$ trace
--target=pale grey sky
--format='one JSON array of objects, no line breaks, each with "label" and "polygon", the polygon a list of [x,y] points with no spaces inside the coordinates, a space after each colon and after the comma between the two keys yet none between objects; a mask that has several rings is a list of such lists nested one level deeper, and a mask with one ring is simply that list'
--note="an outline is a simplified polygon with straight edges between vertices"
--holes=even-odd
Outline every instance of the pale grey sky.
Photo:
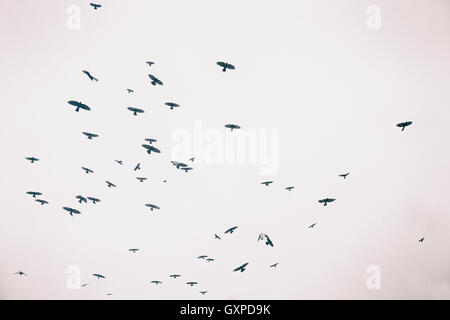
[{"label": "pale grey sky", "polygon": [[[447,145],[449,110],[450,58],[450,0],[316,1],[97,1],[104,6],[95,12],[87,1],[0,1],[0,71],[2,169],[0,213],[0,298],[7,299],[333,299],[450,298],[449,177],[450,150]],[[261,166],[249,164],[193,164],[193,171],[185,173],[170,165],[171,154],[176,145],[173,135],[183,129],[192,132],[197,122],[206,130],[219,130],[223,137],[231,133],[222,126],[236,122],[245,130],[279,131],[279,145],[275,150],[280,167],[274,175],[261,175]],[[72,265],[80,266],[83,289],[68,290],[66,268]],[[381,267],[381,290],[369,290],[366,285],[368,265]],[[381,29],[367,29],[367,6],[374,4],[381,9]],[[69,5],[80,6],[81,28],[73,31],[67,27]],[[156,138],[162,153],[148,156],[140,145],[147,136]],[[93,108],[90,112],[75,112],[66,102],[79,99]],[[76,204],[77,194],[101,198],[100,204]],[[39,190],[50,205],[40,206],[25,192]],[[268,233],[276,246],[269,248],[256,240],[260,232]],[[221,72],[216,61],[228,61],[236,66],[236,70]],[[151,86],[147,73],[155,74],[165,83],[162,87]],[[142,107],[146,113],[134,118],[126,108],[130,106]],[[72,218],[61,207],[76,207],[83,213]],[[327,196],[338,199],[325,208],[316,201]],[[99,138],[89,142],[81,131],[98,132]],[[413,124],[402,132],[395,123],[411,120]],[[176,110],[168,110],[165,101],[175,101],[182,106]],[[238,274],[231,270],[248,261],[247,271]],[[156,203],[162,209],[151,214],[145,203]],[[92,82],[80,71],[89,70],[100,82]],[[216,259],[209,263],[195,258],[203,253]],[[240,226],[233,235],[223,235],[227,227]],[[96,172],[85,176],[80,166],[90,167]],[[35,156],[41,161],[31,165],[24,157]],[[106,188],[105,179],[118,184],[116,189]],[[268,188],[259,183],[267,179],[276,181]],[[187,287],[185,281],[198,281],[198,287]],[[138,161],[143,169],[137,174],[132,170]],[[136,182],[135,176],[149,177],[145,183]],[[105,274],[106,279],[95,279],[91,273]],[[25,278],[12,274],[21,270],[29,275]],[[182,279],[169,279],[171,273],[180,273]],[[126,251],[130,248],[141,248],[135,255]],[[150,283],[151,279],[164,282],[158,287]],[[347,181],[337,176],[350,171]],[[297,187],[290,192],[283,189],[290,185]],[[215,241],[214,232],[224,237]],[[125,166],[113,162],[121,158]],[[156,61],[150,68],[144,62]],[[279,261],[277,269],[268,266]]]}]

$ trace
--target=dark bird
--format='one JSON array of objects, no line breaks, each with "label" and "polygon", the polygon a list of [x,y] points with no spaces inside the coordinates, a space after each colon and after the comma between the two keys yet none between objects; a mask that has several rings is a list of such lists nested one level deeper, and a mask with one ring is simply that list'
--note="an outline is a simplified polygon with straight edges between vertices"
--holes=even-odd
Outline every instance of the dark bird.
[{"label": "dark bird", "polygon": [[292,187],[286,187],[285,189],[289,191],[290,191],[296,187],[290,186]]},{"label": "dark bird", "polygon": [[142,148],[143,147],[146,149],[148,154],[151,154],[151,152],[160,153],[160,150],[155,147],[151,146],[153,145],[142,144]]},{"label": "dark bird", "polygon": [[146,63],[150,66],[151,66],[155,63],[151,61],[150,61],[146,61]]},{"label": "dark bird", "polygon": [[77,197],[76,195],[76,200],[77,198],[79,203],[85,202],[86,203],[87,203],[87,199],[84,197],[80,195],[78,195]]},{"label": "dark bird", "polygon": [[419,242],[423,242],[424,241],[424,237],[423,236],[420,240],[419,238]]},{"label": "dark bird", "polygon": [[246,263],[234,269],[233,272],[239,271],[242,272],[243,272],[247,269],[245,269],[248,264],[249,263]]},{"label": "dark bird", "polygon": [[97,204],[95,203],[102,201],[100,199],[92,197],[88,197],[86,198],[94,203],[92,204]]},{"label": "dark bird", "polygon": [[314,224],[312,224],[307,228],[314,228],[317,223],[312,223]]},{"label": "dark bird", "polygon": [[64,210],[68,211],[71,216],[73,217],[73,214],[81,214],[81,212],[79,210],[68,207],[63,207]]},{"label": "dark bird", "polygon": [[193,157],[189,159],[191,162],[194,162],[195,158],[196,157]]},{"label": "dark bird", "polygon": [[27,276],[27,274],[21,271],[17,271],[19,272],[15,272],[14,274],[22,275]]},{"label": "dark bird", "polygon": [[93,173],[93,170],[90,169],[85,167],[81,167],[85,172],[86,174]]},{"label": "dark bird", "polygon": [[141,182],[143,182],[148,178],[145,177],[137,177],[135,178]]},{"label": "dark bird", "polygon": [[68,101],[68,103],[76,107],[75,111],[77,112],[81,109],[89,111],[91,110],[90,107],[85,104],[83,104],[83,103],[72,100]]},{"label": "dark bird", "polygon": [[112,295],[112,293],[108,293],[105,295],[110,296]]},{"label": "dark bird", "polygon": [[223,127],[229,128],[231,132],[232,131],[234,130],[232,129],[238,129],[242,128],[238,125],[234,124],[227,124]]},{"label": "dark bird", "polygon": [[197,282],[186,282],[186,284],[191,286],[192,287],[197,284],[199,283]]},{"label": "dark bird", "polygon": [[162,282],[157,280],[153,280],[153,281],[150,282],[157,285],[158,285],[162,283]]},{"label": "dark bird", "polygon": [[91,6],[96,10],[101,7],[102,7],[102,5],[93,3],[90,3]]},{"label": "dark bird", "polygon": [[125,89],[129,92],[127,93],[134,93],[134,90],[130,89]]},{"label": "dark bird", "polygon": [[40,160],[34,157],[26,157],[25,159],[30,161],[32,163],[36,162],[34,161],[38,161]]},{"label": "dark bird", "polygon": [[202,256],[198,256],[197,259],[203,259],[207,258],[207,255],[200,255]]},{"label": "dark bird", "polygon": [[268,186],[274,182],[272,181],[267,181],[260,183],[263,184],[267,186]]},{"label": "dark bird", "polygon": [[121,165],[123,165],[123,161],[121,160],[116,160],[114,161]]},{"label": "dark bird", "polygon": [[98,81],[98,79],[94,77],[90,74],[91,73],[85,70],[81,71],[86,74],[89,78],[91,81]]},{"label": "dark bird", "polygon": [[139,162],[134,169],[134,171],[140,170],[141,169],[140,164]]},{"label": "dark bird", "polygon": [[412,123],[412,121],[405,121],[407,122],[402,122],[397,124],[397,125],[395,126],[400,127],[403,129],[400,131],[404,131],[405,127],[410,126]]},{"label": "dark bird", "polygon": [[151,80],[151,84],[155,86],[155,85],[159,84],[157,85],[163,85],[163,82],[154,76],[150,74],[148,75]]},{"label": "dark bird", "polygon": [[95,274],[91,274],[95,277],[97,277],[97,279],[103,278],[104,280],[105,276],[102,276],[104,275],[93,273]]},{"label": "dark bird", "polygon": [[327,204],[332,202],[336,200],[332,198],[326,198],[324,199],[318,200],[319,203],[323,203],[323,206],[327,206]]},{"label": "dark bird", "polygon": [[174,108],[180,107],[179,106],[179,105],[173,102],[167,102],[164,104],[170,107],[170,111],[171,110]]},{"label": "dark bird", "polygon": [[171,161],[172,164],[178,169],[181,167],[187,167],[187,164],[181,163],[183,162]]},{"label": "dark bird", "polygon": [[87,132],[82,132],[83,134],[87,136],[87,138],[91,140],[96,137],[98,137],[98,134],[91,133]]},{"label": "dark bird", "polygon": [[237,230],[238,226],[235,226],[229,229],[224,232],[225,234],[228,233],[232,234],[235,230],[236,228]]},{"label": "dark bird", "polygon": [[112,187],[116,187],[116,185],[111,182],[107,181],[104,182],[106,182],[108,187],[111,188]]},{"label": "dark bird", "polygon": [[40,192],[39,192],[30,191],[26,193],[32,195],[33,198],[36,198],[36,196],[39,196],[43,194]]},{"label": "dark bird", "polygon": [[135,253],[140,250],[136,248],[132,248],[132,249],[127,250],[134,253]]},{"label": "dark bird", "polygon": [[40,203],[42,205],[48,204],[49,203],[45,200],[40,199],[36,199],[35,201]]},{"label": "dark bird", "polygon": [[174,279],[178,278],[176,277],[180,277],[182,276],[177,274],[173,274],[168,277],[172,277]]},{"label": "dark bird", "polygon": [[225,72],[226,72],[227,69],[233,70],[235,69],[234,65],[224,62],[219,61],[218,63],[217,61],[217,65],[218,65],[223,68],[222,71]]},{"label": "dark bird", "polygon": [[273,247],[273,243],[267,234],[263,233],[261,233],[260,235],[259,233],[258,239],[258,243],[261,240],[266,239],[266,245],[269,245]]},{"label": "dark bird", "polygon": [[215,238],[216,239],[220,239],[218,240],[222,239],[216,234],[214,234]]},{"label": "dark bird", "polygon": [[212,258],[207,258],[206,260],[207,262],[211,262],[215,260]]},{"label": "dark bird", "polygon": [[200,291],[201,294],[204,295],[208,292],[206,291]]},{"label": "dark bird", "polygon": [[86,282],[85,284],[81,285],[81,287],[84,287],[88,285]]},{"label": "dark bird", "polygon": [[133,115],[136,116],[137,116],[138,113],[144,113],[144,110],[138,108],[132,107],[128,107],[127,109],[131,111],[132,113],[133,111]]},{"label": "dark bird", "polygon": [[345,180],[346,178],[350,173],[346,173],[344,174],[339,174],[339,176],[344,178]]},{"label": "dark bird", "polygon": [[157,140],[155,139],[150,138],[146,138],[145,141],[146,141],[150,144],[154,143],[152,142],[157,142]]},{"label": "dark bird", "polygon": [[278,267],[276,266],[280,263],[276,263],[274,264],[273,264],[269,267]]},{"label": "dark bird", "polygon": [[157,206],[152,204],[145,204],[145,206],[149,207],[152,212],[154,209],[159,209],[161,208]]},{"label": "dark bird", "polygon": [[187,171],[194,169],[190,167],[181,167],[180,169],[186,172],[189,172]]}]

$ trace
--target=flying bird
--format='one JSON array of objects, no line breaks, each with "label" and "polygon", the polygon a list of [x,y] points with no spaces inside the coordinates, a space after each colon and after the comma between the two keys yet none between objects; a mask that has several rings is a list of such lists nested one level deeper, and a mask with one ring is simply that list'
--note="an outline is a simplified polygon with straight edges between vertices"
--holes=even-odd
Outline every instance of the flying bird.
[{"label": "flying bird", "polygon": [[14,274],[22,275],[27,276],[27,274],[21,271],[17,271],[19,272],[15,272]]},{"label": "flying bird", "polygon": [[91,73],[85,70],[81,71],[86,74],[89,78],[91,81],[98,81],[98,79],[94,77],[90,74]]},{"label": "flying bird", "polygon": [[228,233],[232,234],[234,231],[234,230],[238,228],[238,226],[235,226],[229,229],[224,232],[225,234]]},{"label": "flying bird", "polygon": [[159,209],[161,208],[157,206],[152,204],[145,204],[145,206],[149,207],[152,212],[154,209]]},{"label": "flying bird", "polygon": [[171,102],[167,102],[164,104],[170,107],[170,111],[171,110],[174,108],[180,107],[177,103]]},{"label": "flying bird", "polygon": [[345,180],[346,178],[350,173],[349,172],[344,174],[339,174],[339,176],[344,178]]},{"label": "flying bird", "polygon": [[249,263],[246,263],[234,269],[233,272],[239,271],[242,272],[243,272],[247,269],[245,269],[248,264]]},{"label": "flying bird", "polygon": [[85,104],[83,104],[83,103],[72,100],[71,100],[67,102],[69,103],[69,104],[74,106],[76,107],[75,111],[77,112],[81,109],[89,111],[91,110],[90,107]]},{"label": "flying bird", "polygon": [[153,280],[153,281],[150,282],[157,285],[158,285],[162,283],[162,282],[157,280]]},{"label": "flying bird", "polygon": [[180,169],[186,172],[189,172],[187,171],[194,169],[190,167],[181,167]]},{"label": "flying bird", "polygon": [[191,286],[192,287],[197,284],[199,283],[197,282],[186,282],[186,284]]},{"label": "flying bird", "polygon": [[314,228],[317,223],[312,223],[314,224],[312,224],[307,228]]},{"label": "flying bird", "polygon": [[267,186],[268,186],[274,182],[272,181],[264,181],[266,182],[261,182],[261,184],[263,184]]},{"label": "flying bird", "polygon": [[397,125],[395,126],[400,127],[403,129],[400,131],[404,131],[405,127],[410,126],[412,123],[412,121],[405,121],[407,122],[402,122],[397,124]]},{"label": "flying bird", "polygon": [[148,74],[149,78],[151,79],[151,83],[153,86],[158,85],[163,85],[163,82],[154,76],[150,74]]},{"label": "flying bird", "polygon": [[116,160],[114,161],[121,165],[123,165],[123,161],[121,160]]},{"label": "flying bird", "polygon": [[140,164],[139,162],[134,169],[134,171],[140,170],[141,169]]},{"label": "flying bird", "polygon": [[135,253],[140,250],[136,248],[132,248],[132,249],[127,250],[134,253]]},{"label": "flying bird", "polygon": [[93,170],[90,169],[85,167],[81,167],[85,172],[86,174],[93,173]]},{"label": "flying bird", "polygon": [[419,238],[419,242],[423,242],[424,241],[424,237],[423,236],[420,240]]},{"label": "flying bird", "polygon": [[171,161],[172,164],[178,169],[181,167],[187,167],[187,164],[180,162],[175,161]]},{"label": "flying bird", "polygon": [[177,274],[173,274],[168,277],[172,277],[174,279],[178,278],[176,277],[180,277],[182,276]]},{"label": "flying bird", "polygon": [[273,264],[269,267],[278,267],[276,266],[280,263],[276,263],[274,264]]},{"label": "flying bird", "polygon": [[144,110],[138,108],[132,107],[128,107],[127,109],[131,111],[132,113],[133,111],[133,115],[136,116],[137,116],[138,113],[144,113]]},{"label": "flying bird", "polygon": [[215,238],[216,239],[220,239],[218,240],[222,239],[216,234],[214,234]]},{"label": "flying bird", "polygon": [[29,191],[26,193],[32,195],[33,198],[36,198],[36,196],[39,196],[43,194],[40,192]]},{"label": "flying bird", "polygon": [[96,137],[98,137],[98,134],[86,132],[81,132],[85,135],[86,135],[89,140],[91,140]]},{"label": "flying bird", "polygon": [[196,157],[193,157],[189,159],[191,162],[194,162],[195,158]]},{"label": "flying bird", "polygon": [[77,198],[79,203],[85,202],[86,203],[87,203],[87,199],[84,197],[80,195],[78,195],[77,197],[76,195],[76,200]]},{"label": "flying bird", "polygon": [[111,182],[107,181],[104,182],[106,182],[108,187],[111,188],[112,187],[116,187],[116,185]]},{"label": "flying bird", "polygon": [[232,131],[234,130],[232,129],[238,129],[242,128],[238,125],[234,124],[227,124],[223,127],[229,128],[231,132]]},{"label": "flying bird", "polygon": [[202,256],[198,256],[197,259],[204,259],[208,256],[206,255],[200,255]]},{"label": "flying bird", "polygon": [[126,89],[128,93],[132,93],[135,91],[131,89]]},{"label": "flying bird", "polygon": [[102,7],[102,5],[93,3],[90,3],[90,4],[94,9],[95,10],[96,10],[101,7]]},{"label": "flying bird", "polygon": [[225,72],[226,72],[227,69],[233,70],[235,69],[234,65],[230,64],[226,62],[222,62],[220,61],[216,63],[218,64],[216,65],[218,65],[223,68],[222,71]]},{"label": "flying bird", "polygon": [[27,157],[24,159],[31,161],[29,162],[33,163],[37,161],[38,161],[40,160],[34,157]]},{"label": "flying bird", "polygon": [[86,198],[94,203],[92,204],[97,204],[95,203],[102,201],[100,199],[92,197],[88,197]]},{"label": "flying bird", "polygon": [[146,138],[145,141],[146,141],[150,144],[154,143],[152,142],[157,142],[157,140],[152,138]]},{"label": "flying bird", "polygon": [[201,294],[204,295],[208,292],[206,291],[200,291]]},{"label": "flying bird", "polygon": [[141,182],[143,182],[148,178],[145,177],[137,177],[135,178]]},{"label": "flying bird", "polygon": [[292,186],[290,187],[286,187],[285,189],[289,191],[290,191],[296,187]]},{"label": "flying bird", "polygon": [[40,203],[42,205],[48,204],[49,203],[45,200],[40,199],[36,199],[35,201]]},{"label": "flying bird", "polygon": [[318,200],[319,203],[323,203],[323,206],[327,206],[327,204],[332,202],[336,200],[332,198],[326,198],[324,199]]},{"label": "flying bird", "polygon": [[102,276],[104,275],[93,273],[95,274],[91,274],[95,277],[97,277],[97,279],[103,278],[104,280],[105,276]]},{"label": "flying bird", "polygon": [[142,144],[142,148],[143,147],[146,149],[148,154],[151,154],[151,152],[160,153],[160,150],[155,147],[151,146],[153,145]]},{"label": "flying bird", "polygon": [[266,245],[269,245],[273,247],[273,243],[267,234],[263,233],[261,233],[260,235],[259,233],[258,239],[258,243],[260,240],[264,240],[265,237],[266,240]]},{"label": "flying bird", "polygon": [[68,211],[71,216],[73,217],[73,214],[81,214],[81,212],[79,210],[68,207],[63,207],[64,210]]},{"label": "flying bird", "polygon": [[214,261],[214,259],[212,258],[207,258],[206,261],[209,262]]},{"label": "flying bird", "polygon": [[151,66],[155,63],[151,61],[150,61],[146,61],[146,63],[150,66]]}]

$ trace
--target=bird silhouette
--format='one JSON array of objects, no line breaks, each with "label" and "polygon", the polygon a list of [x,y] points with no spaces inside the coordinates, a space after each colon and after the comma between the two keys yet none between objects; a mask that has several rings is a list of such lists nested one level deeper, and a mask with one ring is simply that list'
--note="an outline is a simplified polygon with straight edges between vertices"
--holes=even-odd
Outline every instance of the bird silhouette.
[{"label": "bird silhouette", "polygon": [[412,121],[405,121],[407,122],[402,122],[397,124],[397,125],[395,126],[400,127],[402,128],[401,132],[402,130],[403,132],[406,127],[411,125],[412,123]]},{"label": "bird silhouette", "polygon": [[31,161],[29,162],[33,163],[37,161],[39,161],[39,159],[34,157],[27,157],[24,159]]},{"label": "bird silhouette", "polygon": [[81,71],[86,74],[89,78],[91,81],[98,81],[98,79],[94,77],[90,74],[91,73],[85,70]]},{"label": "bird silhouette", "polygon": [[88,111],[92,110],[90,108],[90,107],[85,104],[81,103],[83,102],[79,102],[72,100],[68,101],[68,105],[69,104],[76,107],[75,110],[77,112],[79,112],[80,109]]},{"label": "bird silhouette", "polygon": [[151,80],[151,84],[154,86],[157,85],[161,85],[162,87],[163,83],[163,82],[151,74],[148,75]]},{"label": "bird silhouette", "polygon": [[95,10],[96,10],[101,7],[102,7],[102,5],[93,3],[90,3],[90,4],[94,9]]},{"label": "bird silhouette", "polygon": [[225,72],[226,72],[227,69],[232,70],[236,69],[235,68],[235,66],[226,62],[222,62],[220,61],[216,63],[218,64],[216,65],[218,65],[223,68],[222,71]]}]

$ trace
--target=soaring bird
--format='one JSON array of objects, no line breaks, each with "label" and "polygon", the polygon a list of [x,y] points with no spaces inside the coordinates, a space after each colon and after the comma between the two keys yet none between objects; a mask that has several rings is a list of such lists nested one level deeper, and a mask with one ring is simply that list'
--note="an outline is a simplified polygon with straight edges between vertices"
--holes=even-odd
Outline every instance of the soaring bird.
[{"label": "soaring bird", "polygon": [[266,241],[266,245],[269,245],[273,247],[273,243],[267,234],[263,233],[260,233],[258,237],[258,241],[263,240],[265,237]]},{"label": "soaring bird", "polygon": [[223,68],[222,71],[225,72],[226,72],[227,69],[233,70],[235,69],[234,65],[230,64],[226,62],[222,62],[220,61],[216,63],[218,64],[216,65],[218,65]]},{"label": "soaring bird", "polygon": [[215,260],[212,258],[207,258],[206,260],[207,262],[211,262]]},{"label": "soaring bird", "polygon": [[232,234],[235,230],[236,228],[237,230],[238,226],[234,226],[234,227],[228,229],[224,232],[225,234],[228,233]]},{"label": "soaring bird", "polygon": [[39,196],[43,194],[40,192],[29,191],[26,193],[32,195],[33,198],[36,198],[36,196]]},{"label": "soaring bird", "polygon": [[85,172],[86,174],[93,173],[93,170],[90,169],[85,167],[81,167]]},{"label": "soaring bird", "polygon": [[274,182],[272,181],[264,181],[266,182],[261,182],[261,184],[263,184],[267,186],[268,186]]},{"label": "soaring bird", "polygon": [[200,291],[201,294],[204,295],[208,292],[206,291]]},{"label": "soaring bird", "polygon": [[34,157],[26,157],[25,159],[30,161],[32,163],[36,162],[34,161],[38,161],[40,160]]},{"label": "soaring bird", "polygon": [[147,151],[148,154],[151,154],[151,152],[160,153],[161,151],[155,147],[151,146],[153,145],[142,144],[142,148],[143,146]]},{"label": "soaring bird", "polygon": [[273,264],[269,267],[278,267],[276,266],[280,263],[276,263],[274,264]]},{"label": "soaring bird", "polygon": [[186,284],[191,286],[191,287],[197,284],[198,284],[198,282],[194,282],[190,281],[192,282],[186,282]]},{"label": "soaring bird", "polygon": [[136,248],[132,248],[127,251],[129,251],[135,253],[140,250]]},{"label": "soaring bird", "polygon": [[158,285],[162,283],[162,282],[157,280],[153,280],[153,281],[150,282],[157,285]]},{"label": "soaring bird", "polygon": [[180,162],[175,161],[171,161],[172,164],[178,169],[181,167],[187,167],[187,164]]},{"label": "soaring bird", "polygon": [[102,5],[93,3],[90,3],[90,4],[94,9],[95,10],[96,10],[101,7],[102,7]]},{"label": "soaring bird", "polygon": [[19,272],[15,272],[14,274],[22,275],[27,276],[27,274],[21,271],[17,271]]},{"label": "soaring bird", "polygon": [[172,102],[167,102],[164,104],[170,107],[170,111],[171,110],[174,108],[180,107],[179,104]]},{"label": "soaring bird", "polygon": [[87,203],[87,199],[84,197],[80,195],[78,195],[77,194],[76,199],[78,199],[79,204],[80,203],[84,202]]},{"label": "soaring bird", "polygon": [[144,113],[144,110],[138,108],[132,107],[128,107],[127,109],[131,111],[132,113],[133,111],[133,115],[136,116],[137,116],[138,113]]},{"label": "soaring bird", "polygon": [[159,209],[161,208],[153,204],[145,204],[145,206],[149,207],[152,212],[154,209]]},{"label": "soaring bird", "polygon": [[312,223],[314,224],[312,224],[307,228],[314,228],[317,223]]},{"label": "soaring bird", "polygon": [[249,263],[244,263],[244,264],[238,267],[233,270],[234,272],[238,271],[243,272],[247,269],[245,269],[248,264]]},{"label": "soaring bird", "polygon": [[328,203],[335,201],[335,199],[331,198],[327,198],[319,200],[318,201],[319,203],[323,203],[323,206],[327,206]]},{"label": "soaring bird", "polygon": [[146,61],[146,63],[150,66],[151,66],[155,63],[151,61],[150,61]]},{"label": "soaring bird", "polygon": [[215,238],[216,239],[220,239],[218,240],[222,239],[216,234],[214,234]]},{"label": "soaring bird", "polygon": [[238,125],[234,124],[227,124],[223,127],[229,128],[231,132],[232,131],[234,130],[232,129],[238,129],[242,128]]},{"label": "soaring bird", "polygon": [[91,140],[96,137],[98,137],[98,134],[86,132],[81,132],[85,135],[86,135],[89,140]]},{"label": "soaring bird", "polygon": [[349,172],[344,174],[339,174],[339,176],[344,178],[345,180],[346,178],[350,173]]},{"label": "soaring bird", "polygon": [[424,237],[423,236],[420,240],[419,238],[419,242],[423,242],[424,241]]},{"label": "soaring bird", "polygon": [[102,201],[100,199],[92,197],[88,197],[86,198],[94,203],[92,204],[97,204],[95,203]]},{"label": "soaring bird", "polygon": [[407,122],[402,122],[397,124],[397,125],[395,126],[400,127],[403,129],[400,131],[404,131],[405,127],[410,126],[412,123],[412,121],[405,121]]},{"label": "soaring bird", "polygon": [[134,171],[140,170],[141,169],[140,164],[139,162],[134,169]]},{"label": "soaring bird", "polygon": [[90,107],[85,104],[83,104],[83,103],[72,100],[71,100],[67,102],[69,103],[68,104],[72,105],[76,107],[75,111],[77,112],[81,109],[89,111],[91,110]]},{"label": "soaring bird", "polygon": [[135,178],[141,182],[143,182],[148,178],[145,177],[137,177]]},{"label": "soaring bird", "polygon": [[109,181],[104,181],[106,182],[108,187],[111,188],[112,187],[116,187],[116,185]]},{"label": "soaring bird", "polygon": [[289,191],[290,191],[296,187],[293,186],[288,187],[284,188]]},{"label": "soaring bird", "polygon": [[174,279],[178,278],[176,277],[180,277],[182,276],[177,274],[173,274],[168,277],[172,277]]},{"label": "soaring bird", "polygon": [[116,160],[114,161],[121,165],[123,165],[123,161],[121,160]]},{"label": "soaring bird", "polygon": [[36,199],[35,201],[40,203],[42,205],[48,204],[49,203],[45,200],[40,199]]},{"label": "soaring bird", "polygon": [[187,171],[194,169],[190,167],[181,167],[180,169],[186,172],[189,172]]},{"label": "soaring bird", "polygon": [[204,259],[208,256],[206,255],[200,255],[202,256],[198,256],[197,259]]},{"label": "soaring bird", "polygon": [[155,86],[156,85],[163,85],[163,82],[151,74],[148,74],[148,75],[151,80],[151,84]]},{"label": "soaring bird", "polygon": [[134,93],[134,90],[130,89],[126,89],[128,93]]},{"label": "soaring bird", "polygon": [[68,207],[63,207],[64,210],[68,211],[71,216],[73,217],[73,214],[81,214],[81,212],[79,210]]},{"label": "soaring bird", "polygon": [[97,279],[103,278],[104,280],[105,276],[102,276],[104,275],[93,273],[95,274],[91,274],[95,277],[97,277]]},{"label": "soaring bird", "polygon": [[146,138],[145,141],[146,141],[150,144],[154,143],[152,142],[157,142],[157,139],[150,138]]},{"label": "soaring bird", "polygon": [[94,77],[90,74],[91,73],[85,70],[81,71],[86,74],[89,78],[91,81],[98,81],[98,79]]}]

